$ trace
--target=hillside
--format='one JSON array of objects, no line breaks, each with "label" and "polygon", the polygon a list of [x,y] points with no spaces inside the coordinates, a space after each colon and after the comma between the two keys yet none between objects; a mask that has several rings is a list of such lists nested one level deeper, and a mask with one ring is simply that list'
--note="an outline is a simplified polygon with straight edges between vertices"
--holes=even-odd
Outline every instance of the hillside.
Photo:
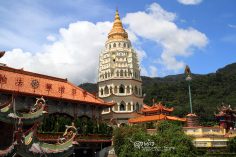
[{"label": "hillside", "polygon": [[[236,63],[228,65],[227,66],[218,70],[214,73],[203,75],[193,74],[192,77],[193,79],[191,83],[192,96],[193,106],[193,111],[198,114],[201,118],[201,122],[214,121],[214,112],[218,112],[217,111],[216,107],[223,103],[229,104],[234,107],[236,107]],[[189,111],[188,85],[185,79],[185,74],[180,74],[176,75],[167,76],[162,78],[158,77],[154,78],[146,77],[142,76],[143,84],[143,91],[146,95],[144,99],[144,103],[151,105],[153,97],[157,101],[162,101],[166,105],[175,107],[174,114],[180,116],[186,115]],[[89,91],[94,93],[97,89],[97,84],[82,84],[81,87]]]}]

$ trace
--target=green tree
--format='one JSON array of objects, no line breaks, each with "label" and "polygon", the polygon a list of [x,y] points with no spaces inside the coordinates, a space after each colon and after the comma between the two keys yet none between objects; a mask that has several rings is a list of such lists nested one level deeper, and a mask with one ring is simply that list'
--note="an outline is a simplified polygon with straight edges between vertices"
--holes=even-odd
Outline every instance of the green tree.
[{"label": "green tree", "polygon": [[236,137],[235,137],[231,139],[230,139],[228,143],[228,151],[234,153],[236,153]]},{"label": "green tree", "polygon": [[[128,126],[115,129],[113,133],[114,148],[116,153],[119,157],[141,157],[143,156],[154,157],[158,156],[163,157],[192,157],[196,156],[196,148],[193,146],[191,138],[184,134],[180,125],[170,122],[164,121],[159,123],[156,133],[152,135],[148,134],[145,129],[139,126]],[[134,143],[138,141],[143,142],[143,147],[139,148],[135,147]],[[154,145],[150,145],[149,144],[147,148],[144,143],[148,143],[149,142],[154,142]]]}]

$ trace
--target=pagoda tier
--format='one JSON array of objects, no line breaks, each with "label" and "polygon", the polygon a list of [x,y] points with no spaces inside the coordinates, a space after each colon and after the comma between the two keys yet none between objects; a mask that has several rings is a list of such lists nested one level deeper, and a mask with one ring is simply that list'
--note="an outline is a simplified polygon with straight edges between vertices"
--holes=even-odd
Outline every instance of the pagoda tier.
[{"label": "pagoda tier", "polygon": [[198,116],[195,114],[191,113],[186,116],[187,123],[187,127],[194,127],[199,126]]}]

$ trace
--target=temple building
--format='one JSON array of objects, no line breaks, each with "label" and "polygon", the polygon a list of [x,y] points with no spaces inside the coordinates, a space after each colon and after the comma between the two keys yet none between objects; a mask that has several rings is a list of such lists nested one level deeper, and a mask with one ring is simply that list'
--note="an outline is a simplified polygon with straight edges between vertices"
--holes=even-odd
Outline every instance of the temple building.
[{"label": "temple building", "polygon": [[233,110],[230,106],[220,105],[222,106],[218,108],[219,112],[218,114],[214,114],[218,122],[219,120],[219,125],[217,126],[210,126],[208,127],[200,126],[197,121],[198,117],[194,114],[188,114],[187,117],[187,126],[182,128],[185,133],[193,138],[193,144],[198,148],[203,148],[220,149],[218,148],[225,149],[227,146],[227,144],[230,139],[236,137],[236,131],[235,127],[236,115],[235,116],[236,111],[235,109]]},{"label": "temple building", "polygon": [[[75,152],[80,156],[93,156],[98,151],[111,144],[111,136],[101,137],[95,134],[100,133],[98,128],[103,128],[107,131],[102,122],[102,111],[107,108],[112,107],[114,103],[108,103],[88,92],[64,79],[32,72],[26,71],[22,69],[16,69],[0,63],[0,135],[0,156],[18,154],[22,156],[42,156],[42,154],[46,156],[68,156]],[[64,132],[72,122],[76,125],[71,126],[72,130]],[[85,136],[92,132],[95,137]],[[4,52],[0,52],[0,58],[4,56]],[[66,140],[58,141],[60,136]],[[34,143],[36,141],[41,144]]]},{"label": "temple building", "polygon": [[186,118],[181,118],[169,115],[173,112],[174,108],[172,107],[170,108],[166,107],[159,102],[159,103],[154,104],[153,106],[143,105],[143,108],[141,110],[141,114],[140,114],[136,117],[130,119],[127,121],[131,124],[143,123],[152,122],[157,122],[163,120],[177,121],[186,122]]},{"label": "temple building", "polygon": [[218,107],[219,113],[214,115],[216,116],[216,117],[219,122],[219,124],[220,126],[228,131],[228,130],[236,128],[236,109],[233,110],[229,104],[228,106],[222,105],[219,109]]},{"label": "temple building", "polygon": [[118,11],[116,11],[115,18],[112,29],[108,35],[108,38],[105,44],[105,48],[101,51],[99,62],[98,81],[99,92],[98,96],[107,102],[113,102],[117,104],[103,111],[103,118],[106,120],[113,119],[118,125],[122,123],[127,123],[129,118],[135,117],[135,113],[141,109],[143,103],[142,88],[142,81],[140,75],[140,71],[137,53],[135,51],[132,47],[130,40],[128,39],[128,35],[123,26],[119,16]]}]

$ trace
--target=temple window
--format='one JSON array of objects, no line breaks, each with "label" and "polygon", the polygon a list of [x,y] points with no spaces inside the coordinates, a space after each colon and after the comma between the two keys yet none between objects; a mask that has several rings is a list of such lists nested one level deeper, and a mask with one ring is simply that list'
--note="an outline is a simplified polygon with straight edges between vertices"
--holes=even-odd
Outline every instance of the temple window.
[{"label": "temple window", "polygon": [[134,91],[135,89],[135,93],[137,96],[138,92],[138,89],[136,85],[135,87]]},{"label": "temple window", "polygon": [[131,105],[132,104],[128,103],[128,111],[131,111]]},{"label": "temple window", "polygon": [[125,76],[127,76],[127,71],[125,71]]},{"label": "temple window", "polygon": [[124,47],[126,47],[126,43],[124,43]]},{"label": "temple window", "polygon": [[104,90],[105,94],[109,94],[109,90],[107,86],[106,85]]},{"label": "temple window", "polygon": [[101,94],[102,96],[103,94],[103,90],[102,88],[100,92]]},{"label": "temple window", "polygon": [[111,45],[109,43],[109,49],[111,49]]},{"label": "temple window", "polygon": [[114,93],[112,91],[112,87],[110,87],[110,94]]},{"label": "temple window", "polygon": [[123,76],[123,70],[120,70],[120,76],[124,77]]},{"label": "temple window", "polygon": [[119,48],[121,44],[119,42],[118,46]]},{"label": "temple window", "polygon": [[121,112],[122,111],[125,111],[125,103],[122,101],[119,108]]},{"label": "temple window", "polygon": [[117,71],[116,74],[116,76],[119,76],[119,71]]},{"label": "temple window", "polygon": [[116,47],[116,44],[114,42],[113,47]]},{"label": "temple window", "polygon": [[137,112],[138,110],[139,112],[139,105],[137,101],[135,108]]},{"label": "temple window", "polygon": [[119,88],[119,93],[124,93],[125,86],[121,84]]},{"label": "temple window", "polygon": [[130,93],[130,88],[131,87],[127,86],[127,93]]}]

